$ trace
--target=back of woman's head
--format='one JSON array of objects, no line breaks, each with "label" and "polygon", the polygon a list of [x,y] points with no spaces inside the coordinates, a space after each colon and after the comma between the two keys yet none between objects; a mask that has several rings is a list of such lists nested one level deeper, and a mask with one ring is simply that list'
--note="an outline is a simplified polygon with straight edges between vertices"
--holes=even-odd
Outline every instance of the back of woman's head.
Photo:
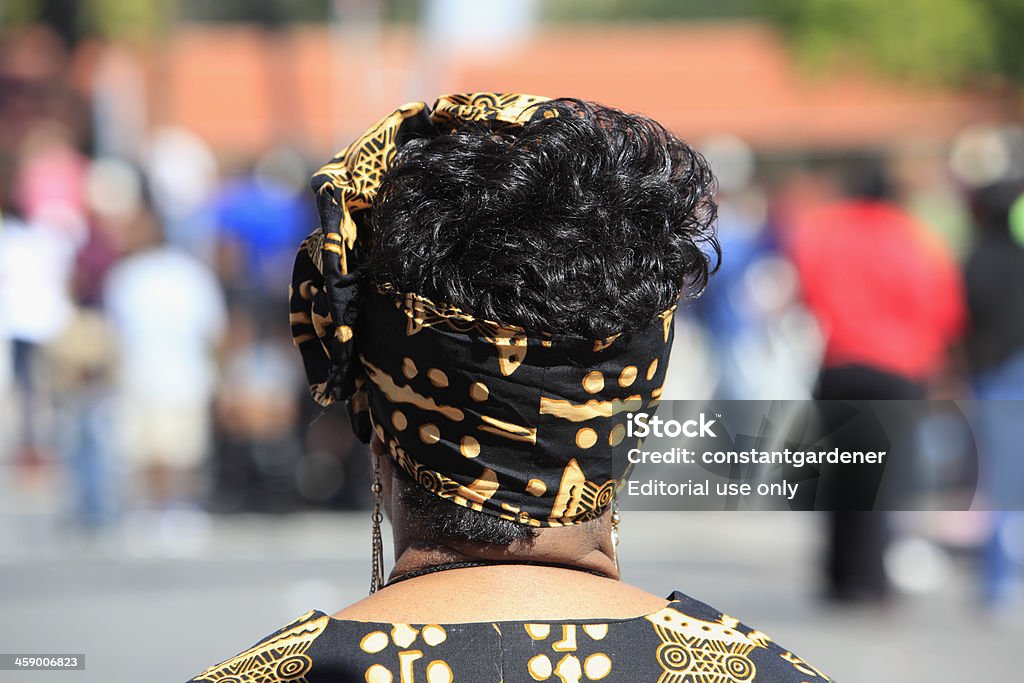
[{"label": "back of woman's head", "polygon": [[[557,110],[557,116],[538,117],[523,126],[495,130],[482,123],[443,135],[406,141],[383,178],[370,215],[371,238],[365,272],[378,284],[391,283],[399,292],[412,292],[487,319],[536,331],[598,339],[645,326],[684,295],[700,294],[721,254],[712,228],[716,213],[713,176],[704,157],[652,120],[578,100],[559,100],[542,105]],[[395,467],[409,521],[421,538],[505,545],[532,537],[534,529],[452,504],[415,484],[401,469]]]},{"label": "back of woman's head", "polygon": [[547,105],[559,115],[539,118],[521,127],[496,131],[479,124],[450,134],[407,141],[384,177],[372,211],[368,271],[375,281],[464,309],[479,317],[541,331],[599,339],[644,325],[675,302],[681,293],[696,294],[703,289],[719,253],[712,226],[715,217],[714,180],[705,158],[651,119],[577,100],[557,100]]}]

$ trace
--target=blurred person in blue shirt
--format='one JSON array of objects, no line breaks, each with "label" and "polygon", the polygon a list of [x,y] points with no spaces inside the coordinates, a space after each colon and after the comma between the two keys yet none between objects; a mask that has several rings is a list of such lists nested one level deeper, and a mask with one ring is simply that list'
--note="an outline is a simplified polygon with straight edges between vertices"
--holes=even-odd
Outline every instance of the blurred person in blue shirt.
[{"label": "blurred person in blue shirt", "polygon": [[1024,546],[1024,515],[998,510],[1008,507],[1024,481],[1024,465],[1019,457],[1020,445],[1024,440],[1024,426],[1018,418],[1019,410],[1012,401],[1024,400],[1024,247],[1013,239],[1011,220],[1015,206],[1024,208],[1024,182],[1002,181],[978,189],[972,193],[971,205],[975,226],[975,245],[964,267],[970,323],[966,345],[978,415],[976,435],[983,458],[982,487],[994,514],[992,530],[984,552],[983,599],[992,608],[1004,607],[1013,596],[1015,576],[1012,548]]},{"label": "blurred person in blue shirt", "polygon": [[227,181],[212,199],[211,211],[216,222],[221,248],[221,274],[230,295],[242,301],[259,302],[253,312],[264,311],[269,319],[275,322],[280,319],[277,308],[284,310],[287,304],[281,292],[286,292],[292,266],[293,245],[316,226],[316,218],[309,202],[308,174],[305,162],[299,154],[289,148],[278,148],[258,160],[250,174]]}]

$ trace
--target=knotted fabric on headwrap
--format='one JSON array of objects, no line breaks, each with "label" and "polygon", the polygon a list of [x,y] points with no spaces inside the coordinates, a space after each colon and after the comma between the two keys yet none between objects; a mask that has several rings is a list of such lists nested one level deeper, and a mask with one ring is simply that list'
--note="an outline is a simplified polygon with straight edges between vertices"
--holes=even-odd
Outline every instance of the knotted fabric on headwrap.
[{"label": "knotted fabric on headwrap", "polygon": [[574,524],[602,514],[625,473],[613,468],[637,442],[626,438],[626,415],[659,402],[672,338],[674,305],[645,327],[601,340],[546,334],[476,318],[453,307],[413,294],[364,285],[354,271],[365,238],[354,215],[371,207],[382,177],[404,141],[412,137],[444,135],[473,122],[499,130],[558,114],[544,98],[527,95],[482,93],[441,97],[430,110],[423,102],[405,105],[383,119],[323,167],[312,179],[322,226],[302,243],[296,261],[290,295],[292,335],[302,354],[313,398],[323,406],[346,399],[357,435],[366,443],[374,430],[396,462],[421,486],[455,503],[524,524],[547,527]]}]

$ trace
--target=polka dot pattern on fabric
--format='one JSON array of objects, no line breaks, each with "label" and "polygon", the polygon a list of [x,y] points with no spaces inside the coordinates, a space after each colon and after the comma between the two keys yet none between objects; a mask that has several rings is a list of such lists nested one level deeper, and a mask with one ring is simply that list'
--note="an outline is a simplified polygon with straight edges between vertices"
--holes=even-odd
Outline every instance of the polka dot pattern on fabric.
[{"label": "polka dot pattern on fabric", "polygon": [[478,440],[470,436],[466,436],[461,440],[460,447],[460,451],[465,458],[476,458],[480,453],[480,445]]},{"label": "polka dot pattern on fabric", "polygon": [[440,439],[440,432],[438,426],[432,423],[428,423],[421,426],[419,430],[420,439],[424,444],[431,445],[438,443]]},{"label": "polka dot pattern on fabric", "polygon": [[470,386],[469,392],[470,396],[474,401],[483,402],[487,400],[489,395],[489,390],[487,386],[481,382],[473,382]]},{"label": "polka dot pattern on fabric", "polygon": [[659,362],[658,359],[654,359],[648,367],[646,374],[646,380],[651,381],[656,374]]},{"label": "polka dot pattern on fabric", "polygon": [[404,357],[402,364],[402,372],[405,377],[410,380],[416,377],[418,370],[413,360],[408,357]]},{"label": "polka dot pattern on fabric", "polygon": [[594,429],[585,427],[578,430],[576,437],[576,443],[578,447],[585,449],[590,449],[597,441],[597,435]]},{"label": "polka dot pattern on fabric", "polygon": [[613,446],[618,446],[622,441],[626,432],[625,425],[619,424],[612,428],[609,438],[609,445]]},{"label": "polka dot pattern on fabric", "polygon": [[599,371],[594,370],[586,374],[582,381],[583,387],[588,393],[595,394],[601,392],[604,388],[605,383],[603,374]]}]

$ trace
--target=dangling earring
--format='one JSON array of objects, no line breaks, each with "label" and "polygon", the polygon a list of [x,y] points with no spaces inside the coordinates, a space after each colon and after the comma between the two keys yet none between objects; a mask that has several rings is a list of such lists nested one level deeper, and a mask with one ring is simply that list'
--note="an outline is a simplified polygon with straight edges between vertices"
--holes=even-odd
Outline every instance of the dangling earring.
[{"label": "dangling earring", "polygon": [[613,497],[611,517],[610,519],[611,525],[613,548],[615,554],[614,558],[617,571],[621,576],[621,569],[619,563],[619,558],[617,548],[619,541],[619,530],[620,516],[618,508],[618,497]]},{"label": "dangling earring", "polygon": [[377,455],[373,453],[373,482],[371,486],[371,490],[373,497],[373,510],[371,515],[372,537],[372,560],[370,590],[371,595],[384,585],[383,571],[384,564],[381,531],[381,523],[383,519],[381,512],[382,493],[383,489],[381,481],[379,459]]}]

